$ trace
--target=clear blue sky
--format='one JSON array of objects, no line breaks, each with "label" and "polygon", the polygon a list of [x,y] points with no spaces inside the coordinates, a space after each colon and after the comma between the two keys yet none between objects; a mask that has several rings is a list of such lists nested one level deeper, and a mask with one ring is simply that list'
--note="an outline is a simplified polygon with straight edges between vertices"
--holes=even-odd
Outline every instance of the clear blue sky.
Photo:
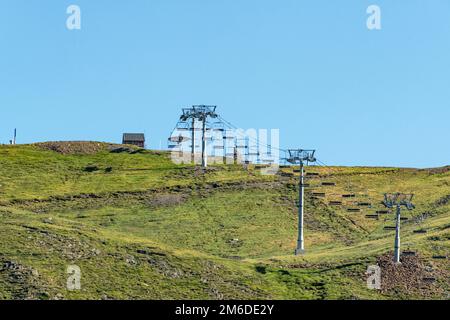
[{"label": "clear blue sky", "polygon": [[[328,164],[347,165],[380,165],[428,167],[450,164],[450,1],[446,0],[339,0],[282,0],[278,1],[252,0],[238,1],[212,0],[94,0],[50,1],[0,0],[0,143],[7,143],[15,126],[19,130],[18,143],[52,140],[92,140],[120,142],[122,132],[145,132],[152,148],[158,148],[161,139],[164,144],[179,115],[180,108],[194,104],[214,104],[225,119],[242,128],[280,128],[281,147],[316,148],[319,159]],[[79,32],[66,30],[66,8],[71,4],[80,5],[82,12],[82,28]],[[382,12],[382,31],[369,31],[366,27],[366,8],[371,4],[380,5]]]}]

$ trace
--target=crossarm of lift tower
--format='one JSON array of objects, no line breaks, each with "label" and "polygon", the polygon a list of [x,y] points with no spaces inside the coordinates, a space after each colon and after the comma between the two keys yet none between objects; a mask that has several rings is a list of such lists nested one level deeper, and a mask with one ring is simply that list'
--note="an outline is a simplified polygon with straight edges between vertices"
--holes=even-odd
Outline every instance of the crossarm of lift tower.
[{"label": "crossarm of lift tower", "polygon": [[186,121],[189,119],[197,119],[201,121],[205,120],[209,117],[213,118],[217,118],[219,116],[218,115],[215,110],[216,110],[216,106],[198,105],[194,105],[194,106],[187,108],[183,108],[182,111],[183,112],[179,119],[182,121]]},{"label": "crossarm of lift tower", "polygon": [[304,162],[316,162],[315,154],[315,150],[299,149],[288,149],[288,158],[286,159],[289,163],[296,164],[301,164]]},{"label": "crossarm of lift tower", "polygon": [[386,207],[391,208],[399,206],[403,206],[410,210],[414,209],[416,207],[412,204],[412,200],[414,196],[414,194],[397,193],[385,193],[384,195],[384,199],[383,203]]}]

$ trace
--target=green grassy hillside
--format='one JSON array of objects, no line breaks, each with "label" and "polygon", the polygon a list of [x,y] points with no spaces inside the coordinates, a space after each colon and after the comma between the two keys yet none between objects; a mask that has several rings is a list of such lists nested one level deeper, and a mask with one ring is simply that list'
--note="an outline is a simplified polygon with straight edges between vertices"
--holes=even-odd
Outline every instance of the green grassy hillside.
[{"label": "green grassy hillside", "polygon": [[[88,143],[52,143],[16,146],[0,146],[0,299],[266,299],[447,299],[449,287],[450,211],[450,167],[425,170],[390,168],[309,167],[307,171],[318,174],[310,177],[306,198],[305,229],[306,255],[294,257],[297,229],[297,174],[292,167],[282,168],[277,176],[264,176],[254,166],[226,165],[211,165],[206,171],[191,165],[174,165],[167,153],[142,150],[131,147],[92,142]],[[393,266],[390,259],[395,231],[385,231],[382,227],[394,225],[392,214],[380,214],[377,220],[365,216],[384,209],[381,203],[383,192],[415,192],[415,210],[403,213],[408,219],[402,223],[402,245],[404,250],[417,252],[415,256],[402,256],[402,266]],[[382,267],[382,291],[367,290],[365,272],[368,266],[377,263]],[[75,264],[82,270],[81,291],[66,290],[66,267]],[[361,212],[348,212],[347,208],[360,208]],[[354,194],[355,198],[342,198],[342,194]],[[343,205],[331,205],[332,201],[341,201]],[[323,181],[336,184],[322,186]]]}]

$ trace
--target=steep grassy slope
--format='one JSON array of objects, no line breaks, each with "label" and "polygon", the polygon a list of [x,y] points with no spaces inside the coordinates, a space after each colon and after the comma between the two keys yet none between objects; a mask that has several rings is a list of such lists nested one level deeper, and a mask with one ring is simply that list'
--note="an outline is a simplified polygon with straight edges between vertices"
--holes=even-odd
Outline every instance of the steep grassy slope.
[{"label": "steep grassy slope", "polygon": [[[223,165],[212,166],[205,172],[190,165],[174,165],[165,153],[139,150],[122,146],[90,143],[88,148],[75,151],[65,145],[0,146],[0,299],[40,298],[137,299],[215,298],[336,299],[365,298],[447,298],[449,267],[448,263],[450,214],[450,171],[446,168],[427,170],[388,168],[362,168],[316,167],[307,170],[321,175],[310,177],[306,200],[306,255],[297,257],[292,256],[296,241],[297,211],[297,173],[290,168],[281,168],[282,175],[262,176],[253,166]],[[383,265],[382,255],[392,251],[393,232],[382,230],[385,225],[393,225],[393,214],[382,214],[375,220],[365,216],[381,209],[382,193],[391,191],[414,192],[417,209],[403,215],[409,218],[402,226],[402,248],[416,251],[417,255],[396,269],[386,265],[390,277],[383,292],[366,289],[365,272],[368,265],[376,263]],[[71,264],[77,264],[82,270],[82,291],[66,290],[66,267]],[[355,194],[355,198],[343,199],[342,194]],[[415,270],[416,280],[411,282],[410,270]],[[359,208],[362,212],[348,212],[346,208]],[[431,283],[422,281],[424,277],[437,279]],[[343,201],[342,205],[330,205],[330,201]],[[322,186],[322,182],[335,183],[335,186]],[[415,233],[421,228],[427,233]],[[360,207],[361,202],[371,204]]]}]

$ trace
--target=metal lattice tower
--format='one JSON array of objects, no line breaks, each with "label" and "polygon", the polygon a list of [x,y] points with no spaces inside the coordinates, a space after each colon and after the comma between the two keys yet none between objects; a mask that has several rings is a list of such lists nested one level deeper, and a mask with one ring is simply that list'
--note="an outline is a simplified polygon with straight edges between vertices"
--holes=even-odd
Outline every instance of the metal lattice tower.
[{"label": "metal lattice tower", "polygon": [[394,263],[400,263],[400,235],[401,213],[401,208],[402,206],[409,210],[411,210],[415,208],[411,201],[414,195],[413,194],[393,193],[384,193],[384,199],[383,204],[388,208],[396,208],[396,231],[394,247]]},{"label": "metal lattice tower", "polygon": [[180,121],[184,121],[186,122],[190,120],[192,121],[191,129],[192,131],[192,136],[191,138],[192,142],[191,153],[192,157],[192,161],[194,162],[195,152],[195,121],[197,120],[201,122],[202,124],[202,167],[207,167],[206,139],[206,125],[208,118],[217,118],[216,110],[216,106],[197,105],[189,108],[183,108],[182,111],[183,113],[180,117]]},{"label": "metal lattice tower", "polygon": [[289,149],[288,152],[287,162],[300,165],[299,193],[299,199],[298,222],[298,236],[297,247],[295,251],[295,255],[303,254],[305,252],[304,245],[304,235],[303,231],[304,225],[304,189],[305,185],[304,182],[304,166],[316,161],[316,158],[314,156],[316,150],[293,149]]},{"label": "metal lattice tower", "polygon": [[[272,146],[264,143],[265,137],[263,132],[259,134],[255,131],[240,129],[224,119],[216,112],[216,106],[199,105],[185,108],[182,108],[182,113],[174,129],[171,133],[168,139],[168,147],[177,159],[177,161],[198,163],[199,159],[195,149],[201,146],[197,143],[198,137],[196,132],[202,131],[202,148],[201,159],[202,166],[206,167],[208,163],[208,157],[212,156],[214,162],[218,163],[235,164],[242,162],[247,164],[252,163],[272,163],[279,160],[273,159],[272,152]],[[267,150],[262,150],[260,146],[268,146]],[[189,140],[191,144],[186,144]]]}]

